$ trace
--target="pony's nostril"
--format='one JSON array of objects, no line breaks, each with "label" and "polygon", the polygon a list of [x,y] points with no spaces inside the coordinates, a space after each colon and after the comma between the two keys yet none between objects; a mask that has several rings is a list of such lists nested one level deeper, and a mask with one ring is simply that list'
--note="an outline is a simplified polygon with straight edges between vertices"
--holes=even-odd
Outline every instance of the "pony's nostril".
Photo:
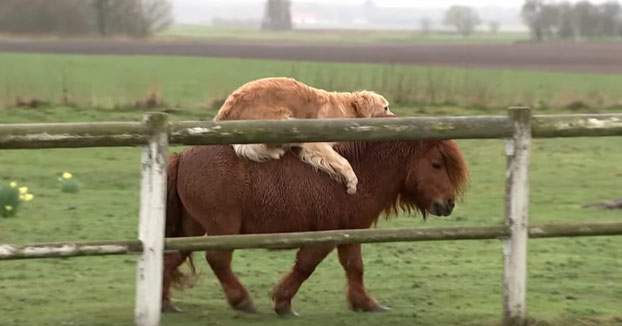
[{"label": "pony's nostril", "polygon": [[444,209],[443,205],[437,202],[436,202],[432,205],[434,206],[434,210],[438,213],[443,212],[444,210]]},{"label": "pony's nostril", "polygon": [[447,198],[447,206],[452,209],[455,207],[455,201],[453,199],[449,198],[448,200]]}]

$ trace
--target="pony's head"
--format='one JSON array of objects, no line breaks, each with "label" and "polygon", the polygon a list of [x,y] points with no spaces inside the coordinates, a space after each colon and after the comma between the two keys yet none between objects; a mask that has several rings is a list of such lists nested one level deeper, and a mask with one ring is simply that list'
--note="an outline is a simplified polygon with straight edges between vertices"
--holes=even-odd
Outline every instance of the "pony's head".
[{"label": "pony's head", "polygon": [[420,143],[408,158],[406,176],[400,192],[398,206],[408,211],[414,209],[420,211],[425,218],[428,213],[437,216],[447,216],[451,214],[456,202],[462,195],[468,183],[468,167],[457,144],[449,139],[445,141],[424,141]]}]

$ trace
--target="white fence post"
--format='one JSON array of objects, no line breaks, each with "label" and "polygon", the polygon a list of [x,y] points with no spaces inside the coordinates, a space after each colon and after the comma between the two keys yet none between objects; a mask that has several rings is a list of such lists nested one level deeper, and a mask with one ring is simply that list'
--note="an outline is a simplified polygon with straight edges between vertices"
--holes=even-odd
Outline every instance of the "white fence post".
[{"label": "white fence post", "polygon": [[507,141],[506,148],[507,163],[506,178],[506,225],[510,231],[510,237],[505,241],[503,250],[504,256],[504,281],[503,285],[504,295],[503,306],[504,315],[503,326],[524,326],[526,322],[526,290],[528,223],[528,193],[528,173],[531,137],[531,110],[527,108],[510,108],[508,114],[513,126],[513,137]]},{"label": "white fence post", "polygon": [[161,298],[165,216],[166,194],[166,173],[168,145],[168,122],[166,114],[156,113],[146,115],[143,120],[151,134],[147,145],[143,147],[142,154],[139,237],[143,244],[143,252],[138,260],[137,267],[136,299],[135,306],[135,326],[159,326],[161,311]]}]

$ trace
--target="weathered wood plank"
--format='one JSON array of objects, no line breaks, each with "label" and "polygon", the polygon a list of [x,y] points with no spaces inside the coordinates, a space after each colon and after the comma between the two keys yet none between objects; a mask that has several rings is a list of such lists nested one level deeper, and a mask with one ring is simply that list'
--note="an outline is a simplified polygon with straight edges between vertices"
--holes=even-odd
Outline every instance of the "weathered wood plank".
[{"label": "weathered wood plank", "polygon": [[208,144],[234,144],[271,142],[275,143],[286,142],[353,141],[407,140],[420,139],[474,139],[506,137],[511,135],[510,123],[507,117],[499,116],[473,116],[475,117],[407,118],[339,119],[313,120],[312,119],[283,121],[271,120],[205,122],[175,122],[171,124],[171,143],[187,145]]},{"label": "weathered wood plank", "polygon": [[533,117],[532,126],[532,134],[534,138],[569,137],[587,137],[616,136],[622,136],[622,114],[576,114],[574,115],[538,115]]},{"label": "weathered wood plank", "polygon": [[[185,250],[195,251],[212,250],[250,249],[255,248],[274,249],[293,248],[314,245],[333,245],[351,243],[408,242],[429,241],[445,241],[491,239],[504,239],[509,237],[509,231],[507,227],[501,225],[485,227],[431,227],[408,229],[383,229],[341,230],[312,232],[246,235],[200,237],[176,238],[166,238],[165,243],[165,251]],[[117,241],[49,243],[25,244],[0,244],[0,260],[36,258],[48,258],[142,253],[142,243],[138,240],[122,240]],[[622,235],[622,222],[608,222],[606,223],[557,224],[532,225],[528,227],[529,238],[538,239],[565,237],[608,236]],[[55,250],[62,251],[62,256],[55,252]],[[25,249],[29,254],[22,254]],[[118,246],[124,248],[117,251]]]},{"label": "weathered wood plank", "polygon": [[260,248],[267,249],[282,249],[295,248],[303,246],[320,246],[353,243],[366,243],[389,242],[451,240],[497,239],[507,237],[509,234],[504,226],[493,226],[489,227],[453,227],[431,228],[389,229],[340,230],[330,231],[275,234],[258,234],[227,236],[193,237],[181,238],[166,238],[165,243],[166,250],[188,250],[192,251],[207,250],[222,250]]},{"label": "weathered wood plank", "polygon": [[[303,246],[314,246],[335,245],[352,243],[407,242],[432,241],[443,241],[493,239],[504,239],[510,236],[510,230],[505,226],[488,226],[486,227],[433,227],[402,229],[380,229],[344,230],[273,234],[258,234],[248,235],[170,238],[165,239],[165,249],[169,251],[182,250],[192,251],[246,249],[256,248],[271,249],[280,249],[295,248]],[[536,239],[543,238],[593,236],[603,236],[622,235],[622,223],[586,223],[584,224],[566,224],[536,225],[529,227],[529,236]]]},{"label": "weathered wood plank", "polygon": [[600,223],[561,224],[552,224],[534,225],[528,227],[529,233],[529,237],[534,239],[547,238],[573,237],[596,236],[605,236],[622,235],[622,223],[618,222],[602,222]]},{"label": "weathered wood plank", "polygon": [[166,192],[166,174],[168,143],[168,133],[167,114],[150,114],[145,116],[144,122],[151,133],[149,143],[142,149],[142,163],[139,232],[139,238],[143,244],[143,251],[138,260],[137,267],[136,299],[135,306],[135,326],[158,326],[160,321],[163,255],[165,222]]},{"label": "weathered wood plank", "polygon": [[20,245],[8,244],[0,244],[0,260],[26,259],[43,258],[52,258],[86,256],[113,255],[119,255],[142,251],[142,243],[138,240],[127,240],[125,241],[101,241],[66,243],[44,243]]},{"label": "weathered wood plank", "polygon": [[526,324],[526,289],[528,222],[529,191],[528,173],[531,136],[531,111],[527,108],[511,108],[508,112],[513,123],[514,135],[507,141],[506,150],[507,161],[506,180],[506,225],[510,231],[510,237],[505,241],[503,250],[504,256],[504,281],[503,285],[504,291],[504,326],[522,326]]},{"label": "weathered wood plank", "polygon": [[[237,143],[285,143],[331,141],[364,141],[430,139],[493,139],[510,137],[512,132],[511,122],[506,116],[470,116],[468,117],[427,117],[413,118],[301,120],[279,121],[270,120],[206,122],[173,122],[170,126],[171,132],[170,143],[176,145],[218,144]],[[150,135],[141,122],[94,122],[90,123],[13,124],[0,124],[0,149],[66,148],[89,147],[137,146],[145,145]],[[533,138],[611,136],[622,136],[622,114],[591,114],[587,115],[549,115],[533,116]]]},{"label": "weathered wood plank", "polygon": [[125,146],[134,146],[146,144],[149,136],[144,124],[137,122],[94,122],[90,123],[52,123],[30,124],[0,124],[0,149],[25,149],[48,148],[106,147]]}]

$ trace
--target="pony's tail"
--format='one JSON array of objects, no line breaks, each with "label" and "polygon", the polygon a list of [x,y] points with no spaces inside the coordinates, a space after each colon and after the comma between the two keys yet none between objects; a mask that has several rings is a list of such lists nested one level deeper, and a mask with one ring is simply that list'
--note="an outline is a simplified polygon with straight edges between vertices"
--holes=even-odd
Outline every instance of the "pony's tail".
[{"label": "pony's tail", "polygon": [[168,237],[178,237],[182,227],[182,204],[177,191],[177,179],[179,160],[181,156],[179,153],[172,153],[169,159],[167,170],[167,192],[166,213],[165,236]]},{"label": "pony's tail", "polygon": [[[167,170],[167,195],[166,212],[165,235],[168,238],[185,236],[183,229],[183,205],[177,191],[177,180],[179,160],[181,156],[179,153],[172,153],[169,159]],[[178,288],[184,288],[192,285],[196,277],[196,271],[191,252],[183,252],[171,254],[169,259],[165,259],[164,276],[168,281],[169,285],[173,285]],[[179,268],[186,260],[190,268],[191,275],[189,276],[182,273]]]}]

